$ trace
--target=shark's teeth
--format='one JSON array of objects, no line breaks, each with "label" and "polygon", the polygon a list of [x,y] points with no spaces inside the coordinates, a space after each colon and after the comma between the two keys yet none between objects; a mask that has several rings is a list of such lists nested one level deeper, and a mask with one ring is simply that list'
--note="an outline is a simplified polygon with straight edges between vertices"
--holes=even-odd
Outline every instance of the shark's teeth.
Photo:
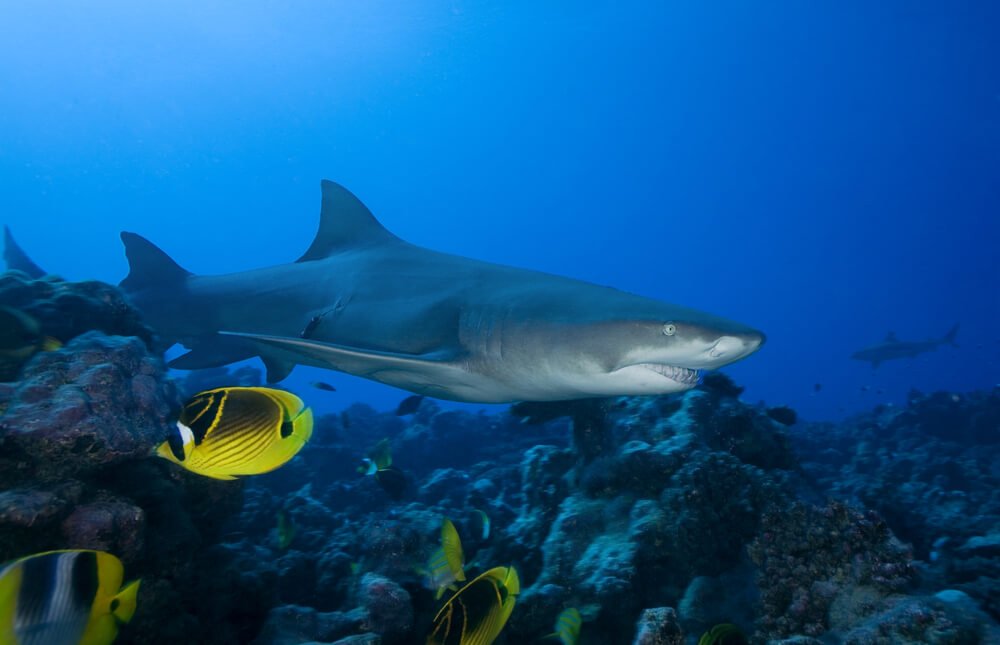
[{"label": "shark's teeth", "polygon": [[682,383],[696,385],[699,380],[699,374],[698,370],[655,363],[642,363],[641,366],[658,373],[672,380]]}]

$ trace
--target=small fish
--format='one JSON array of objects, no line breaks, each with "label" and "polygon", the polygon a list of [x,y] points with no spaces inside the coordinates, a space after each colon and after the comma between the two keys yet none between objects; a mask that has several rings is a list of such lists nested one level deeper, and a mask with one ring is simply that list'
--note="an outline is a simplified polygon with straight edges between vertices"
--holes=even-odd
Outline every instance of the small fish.
[{"label": "small fish", "polygon": [[226,387],[200,392],[187,402],[177,423],[178,434],[173,434],[156,449],[158,455],[195,473],[216,479],[231,480],[239,476],[261,474],[277,469],[295,456],[310,438],[313,430],[313,415],[300,398],[284,390],[260,387]]},{"label": "small fish", "polygon": [[555,632],[549,635],[549,638],[558,638],[563,645],[576,645],[579,640],[579,636],[582,625],[582,618],[580,612],[575,608],[567,608],[558,615],[555,625]]},{"label": "small fish", "polygon": [[296,532],[296,527],[285,509],[280,509],[277,513],[277,527],[276,527],[278,547],[281,551],[287,550],[294,539]]},{"label": "small fish", "polygon": [[566,416],[573,416],[574,412],[573,408],[574,403],[570,401],[556,401],[552,402],[546,401],[523,401],[512,404],[509,409],[510,414],[519,418],[521,423],[527,425],[539,425]]},{"label": "small fish", "polygon": [[813,387],[814,392],[819,393],[822,389],[822,384],[820,383],[815,383]]},{"label": "small fish", "polygon": [[326,382],[318,381],[311,382],[311,386],[317,389],[329,392],[335,392],[337,391],[336,387]]},{"label": "small fish", "polygon": [[728,623],[716,625],[702,635],[698,641],[698,645],[748,645],[749,641],[743,632],[735,625]]},{"label": "small fish", "polygon": [[388,439],[382,439],[371,451],[368,458],[363,459],[357,470],[361,474],[374,476],[376,481],[380,486],[392,499],[397,500],[401,499],[408,482],[404,472],[392,465],[391,445]]},{"label": "small fish", "polygon": [[455,526],[449,519],[445,518],[442,524],[441,533],[441,547],[434,552],[428,562],[428,587],[436,591],[436,599],[440,598],[446,589],[456,590],[455,582],[462,582],[466,580],[464,569],[464,555],[461,542]]},{"label": "small fish", "polygon": [[42,334],[40,325],[35,318],[20,310],[0,305],[0,381],[10,381],[16,379],[21,367],[35,354],[40,351],[53,351],[60,348],[61,344],[58,340]]},{"label": "small fish", "polygon": [[0,644],[85,645],[108,645],[116,639],[120,625],[130,622],[135,611],[139,579],[122,588],[124,569],[119,558],[105,552],[89,550],[65,550],[39,553],[16,560],[0,568]]},{"label": "small fish", "polygon": [[395,412],[395,416],[405,416],[415,413],[418,409],[425,397],[422,395],[411,395],[402,400],[399,404]]},{"label": "small fish", "polygon": [[406,476],[400,469],[393,466],[390,466],[379,470],[374,474],[376,481],[385,492],[394,500],[398,500],[402,498],[408,483]]},{"label": "small fish", "polygon": [[376,469],[383,469],[392,466],[391,444],[387,437],[378,442],[369,454],[369,459]]},{"label": "small fish", "polygon": [[446,601],[433,620],[432,629],[426,641],[427,645],[488,645],[496,639],[509,619],[520,591],[519,577],[514,567],[496,567],[485,572],[464,586]]},{"label": "small fish", "polygon": [[491,524],[490,519],[484,511],[477,509],[473,509],[473,516],[477,519],[480,529],[480,539],[484,542],[489,539],[491,528]]}]

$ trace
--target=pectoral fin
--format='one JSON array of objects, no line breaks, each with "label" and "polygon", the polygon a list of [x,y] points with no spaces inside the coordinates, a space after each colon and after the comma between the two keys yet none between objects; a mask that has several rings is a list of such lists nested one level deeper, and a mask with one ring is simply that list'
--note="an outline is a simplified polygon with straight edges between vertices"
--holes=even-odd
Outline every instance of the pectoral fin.
[{"label": "pectoral fin", "polygon": [[404,383],[407,388],[417,385],[425,384],[432,386],[444,380],[449,382],[465,372],[456,361],[455,352],[444,351],[421,354],[407,354],[379,351],[334,344],[306,338],[222,331],[223,335],[245,339],[258,346],[259,352],[274,361],[286,361],[342,371],[361,376],[372,378],[391,384]]}]

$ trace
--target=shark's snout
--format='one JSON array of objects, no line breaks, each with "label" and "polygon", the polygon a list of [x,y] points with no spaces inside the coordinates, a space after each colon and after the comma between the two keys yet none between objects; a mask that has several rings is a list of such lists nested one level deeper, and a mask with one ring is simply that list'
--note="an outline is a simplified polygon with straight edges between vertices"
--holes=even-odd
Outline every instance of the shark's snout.
[{"label": "shark's snout", "polygon": [[750,332],[723,334],[712,341],[695,355],[690,356],[687,360],[678,361],[686,367],[698,369],[716,369],[746,357],[756,351],[763,343],[765,339],[764,334],[754,331]]},{"label": "shark's snout", "polygon": [[765,340],[763,334],[756,332],[750,334],[746,334],[735,336],[724,336],[718,339],[709,352],[709,356],[714,359],[718,359],[730,362],[744,357],[754,352],[762,345]]}]

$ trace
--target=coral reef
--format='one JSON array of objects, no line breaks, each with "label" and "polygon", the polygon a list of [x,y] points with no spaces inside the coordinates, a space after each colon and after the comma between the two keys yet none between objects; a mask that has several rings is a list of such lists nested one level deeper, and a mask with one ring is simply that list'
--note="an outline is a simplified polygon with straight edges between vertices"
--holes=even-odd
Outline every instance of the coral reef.
[{"label": "coral reef", "polygon": [[[226,610],[245,611],[255,606],[258,593],[238,598],[227,592],[227,602],[202,603],[197,600],[226,582],[218,559],[206,558],[204,552],[218,540],[226,517],[240,508],[240,485],[209,485],[152,457],[154,449],[172,429],[180,403],[174,384],[167,379],[161,357],[150,352],[151,334],[115,288],[98,283],[70,283],[52,278],[29,280],[17,273],[0,274],[0,304],[19,308],[36,316],[46,333],[66,342],[59,350],[36,353],[23,367],[16,381],[0,385],[0,561],[50,549],[89,548],[111,551],[123,560],[128,576],[145,579],[135,619],[122,632],[118,642],[168,643],[196,632],[235,642],[241,621],[232,621]],[[249,630],[262,622],[249,610]],[[185,588],[176,588],[171,580],[185,580]]]},{"label": "coral reef", "polygon": [[[1000,590],[999,393],[912,395],[906,408],[883,407],[839,425],[804,423],[789,409],[741,402],[742,388],[717,373],[684,395],[514,405],[509,414],[470,413],[423,400],[407,419],[362,405],[317,417],[313,438],[294,460],[274,472],[234,483],[205,479],[150,455],[172,428],[182,398],[209,387],[260,384],[256,368],[196,370],[175,383],[167,374],[154,336],[113,286],[0,275],[0,304],[30,313],[64,347],[34,354],[0,390],[0,560],[54,548],[99,548],[122,557],[128,576],[144,578],[135,619],[122,632],[118,643],[405,643],[422,641],[440,604],[427,581],[428,559],[440,545],[441,519],[450,517],[461,535],[469,578],[495,565],[516,565],[522,582],[516,608],[498,642],[533,642],[551,634],[557,615],[569,606],[580,609],[583,643],[683,643],[721,622],[735,623],[758,643],[986,643],[995,638]],[[383,438],[408,484],[397,500],[356,467]]]},{"label": "coral reef", "polygon": [[633,645],[683,645],[685,641],[683,633],[678,624],[676,613],[672,608],[665,607],[644,610],[639,619]]},{"label": "coral reef", "polygon": [[[322,463],[340,465],[340,481],[328,471],[326,487],[310,486],[264,502],[271,512],[281,504],[304,509],[326,525],[307,529],[342,568],[351,563],[351,584],[313,585],[316,595],[338,599],[323,608],[369,615],[359,596],[360,579],[373,574],[393,581],[409,595],[414,625],[406,637],[418,639],[437,605],[416,571],[435,547],[441,517],[455,519],[475,571],[497,562],[516,562],[524,584],[517,608],[505,632],[507,639],[535,639],[550,633],[555,616],[566,606],[579,606],[585,617],[584,634],[594,642],[681,642],[683,625],[694,635],[721,621],[736,622],[762,642],[805,642],[828,633],[859,640],[874,625],[895,625],[913,608],[931,602],[914,595],[920,566],[879,515],[834,502],[819,507],[793,501],[800,491],[814,499],[816,486],[798,465],[791,429],[763,408],[738,401],[739,388],[720,376],[709,387],[677,396],[609,401],[585,411],[605,417],[587,420],[587,428],[601,428],[601,438],[583,447],[574,435],[575,407],[517,406],[512,419],[443,411],[427,400],[410,425],[398,426],[398,419],[360,408],[352,417],[350,434],[336,418],[323,421],[330,429],[319,443],[304,450],[299,467],[311,471]],[[413,480],[413,492],[398,504],[364,479],[352,481],[348,469],[382,434],[390,436],[401,463]],[[493,519],[493,535],[485,542],[475,535],[468,515],[473,507],[488,511]],[[955,634],[987,633],[989,618],[972,614]],[[248,501],[285,487],[262,478],[248,489]],[[936,604],[936,634],[958,619],[953,610]],[[990,554],[993,543],[985,536],[962,547],[969,553]],[[248,522],[243,524],[249,540],[264,539]],[[275,478],[293,476],[291,467]],[[490,436],[489,444],[473,438]]]},{"label": "coral reef", "polygon": [[789,434],[814,491],[877,511],[898,538],[912,545],[915,557],[922,561],[922,577],[939,588],[949,587],[963,590],[979,602],[996,618],[1000,618],[1000,549],[993,547],[1000,539],[1000,387],[988,392],[923,394],[913,391],[905,408],[882,406],[841,424],[803,424]]},{"label": "coral reef", "polygon": [[865,595],[861,605],[875,608],[885,596],[906,591],[914,583],[915,573],[909,549],[894,538],[882,519],[872,512],[861,514],[840,503],[834,502],[821,509],[799,503],[764,516],[759,535],[749,547],[749,556],[759,570],[758,579],[761,595],[761,614],[758,620],[758,630],[768,638],[775,639],[800,634],[818,636],[829,630],[829,609],[847,596]]}]

